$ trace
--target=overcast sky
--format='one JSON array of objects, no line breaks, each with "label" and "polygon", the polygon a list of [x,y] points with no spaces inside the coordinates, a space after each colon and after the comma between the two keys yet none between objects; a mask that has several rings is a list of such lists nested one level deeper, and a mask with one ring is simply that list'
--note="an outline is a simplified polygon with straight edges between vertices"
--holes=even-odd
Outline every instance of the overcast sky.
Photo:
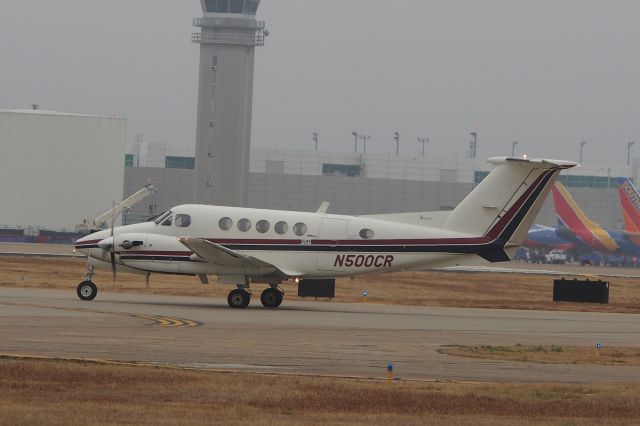
[{"label": "overcast sky", "polygon": [[[479,157],[510,154],[512,140],[519,140],[518,153],[577,160],[580,140],[586,140],[584,163],[625,164],[627,141],[637,140],[636,152],[640,158],[640,4],[639,0],[263,0],[257,18],[265,20],[271,33],[264,48],[257,48],[253,130],[253,147],[312,149],[311,132],[318,129],[321,150],[353,151],[353,129],[372,135],[368,150],[384,153],[394,150],[393,131],[401,130],[401,153],[413,154],[419,151],[417,136],[429,137],[428,156],[449,158],[465,156],[471,130],[479,133]],[[1,0],[0,5],[0,107],[22,107],[36,102],[46,109],[99,114],[121,114],[128,119],[130,144],[134,133],[143,133],[147,141],[165,143],[175,148],[193,150],[195,139],[198,47],[190,42],[191,19],[201,15],[199,0],[31,0]]]}]

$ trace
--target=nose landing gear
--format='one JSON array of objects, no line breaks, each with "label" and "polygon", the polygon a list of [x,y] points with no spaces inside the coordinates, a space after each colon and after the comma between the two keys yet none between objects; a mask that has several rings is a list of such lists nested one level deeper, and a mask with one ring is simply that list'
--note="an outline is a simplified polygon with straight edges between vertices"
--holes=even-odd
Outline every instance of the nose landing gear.
[{"label": "nose landing gear", "polygon": [[94,266],[88,265],[85,273],[83,277],[84,281],[79,284],[77,288],[77,294],[80,299],[84,301],[89,301],[93,300],[97,296],[98,290],[96,285],[91,281],[93,276],[96,274],[94,268]]},{"label": "nose landing gear", "polygon": [[84,281],[78,285],[77,290],[77,294],[80,299],[84,301],[90,301],[94,299],[97,295],[98,290],[96,285],[90,281]]}]

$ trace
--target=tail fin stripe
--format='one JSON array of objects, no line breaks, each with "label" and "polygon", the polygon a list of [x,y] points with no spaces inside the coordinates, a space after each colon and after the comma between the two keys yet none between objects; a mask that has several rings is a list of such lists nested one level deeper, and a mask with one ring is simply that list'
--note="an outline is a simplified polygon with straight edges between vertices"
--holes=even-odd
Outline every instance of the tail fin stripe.
[{"label": "tail fin stripe", "polygon": [[495,226],[490,229],[486,236],[490,237],[494,240],[504,240],[505,237],[511,237],[530,209],[535,201],[551,179],[560,169],[548,169],[550,170],[540,175],[536,180],[529,188],[502,217]]}]

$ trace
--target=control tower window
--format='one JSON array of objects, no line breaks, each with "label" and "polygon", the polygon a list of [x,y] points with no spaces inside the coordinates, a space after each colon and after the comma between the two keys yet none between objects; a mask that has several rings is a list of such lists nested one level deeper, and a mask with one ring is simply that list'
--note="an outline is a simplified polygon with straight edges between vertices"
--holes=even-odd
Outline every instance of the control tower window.
[{"label": "control tower window", "polygon": [[244,0],[230,0],[230,13],[238,14],[242,14],[243,12]]},{"label": "control tower window", "polygon": [[259,6],[259,1],[257,0],[246,0],[245,4],[244,13],[246,14],[255,15]]},{"label": "control tower window", "polygon": [[229,13],[229,0],[217,0],[217,7],[216,12],[219,13]]},{"label": "control tower window", "polygon": [[205,4],[206,10],[208,13],[216,13],[217,11],[217,0],[205,0]]}]

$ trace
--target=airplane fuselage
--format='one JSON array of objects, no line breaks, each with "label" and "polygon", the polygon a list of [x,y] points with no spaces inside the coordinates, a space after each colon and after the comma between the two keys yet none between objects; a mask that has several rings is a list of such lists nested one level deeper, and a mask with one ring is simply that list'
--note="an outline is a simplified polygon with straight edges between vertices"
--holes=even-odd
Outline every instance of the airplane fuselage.
[{"label": "airplane fuselage", "polygon": [[[263,276],[275,273],[275,269],[237,267],[203,262],[180,242],[180,238],[202,238],[244,255],[278,266],[289,275],[313,278],[350,276],[436,266],[453,266],[463,264],[478,264],[487,263],[481,257],[467,255],[484,245],[491,249],[491,239],[435,228],[364,217],[325,214],[197,205],[187,205],[173,208],[170,214],[155,221],[114,228],[116,262],[123,269],[130,268],[135,271],[183,274],[212,274],[231,277],[244,276]],[[102,230],[77,242],[76,248],[89,256],[89,261],[98,266],[108,266],[110,253],[97,245],[110,237],[111,230]],[[130,247],[124,242],[137,243]]]}]

